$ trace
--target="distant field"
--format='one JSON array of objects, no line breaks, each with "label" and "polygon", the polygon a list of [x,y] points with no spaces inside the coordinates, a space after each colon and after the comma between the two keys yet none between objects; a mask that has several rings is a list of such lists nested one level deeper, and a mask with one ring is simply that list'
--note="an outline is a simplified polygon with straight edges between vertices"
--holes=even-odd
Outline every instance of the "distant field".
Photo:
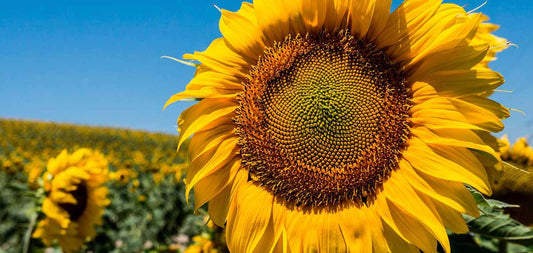
[{"label": "distant field", "polygon": [[[103,218],[103,227],[98,227],[96,238],[84,249],[99,252],[135,252],[149,250],[175,251],[184,248],[193,236],[207,229],[203,217],[192,215],[192,208],[186,206],[183,191],[182,172],[188,164],[184,153],[176,153],[176,136],[163,134],[121,129],[81,126],[75,125],[0,119],[0,252],[21,252],[32,217],[39,213],[39,202],[42,197],[42,183],[41,176],[49,159],[56,156],[64,149],[72,152],[80,148],[90,148],[103,153],[109,162],[109,175],[110,179],[108,183],[110,204],[106,209]],[[41,252],[46,247],[37,239],[30,239],[30,252]],[[41,213],[38,218],[43,218]]]}]

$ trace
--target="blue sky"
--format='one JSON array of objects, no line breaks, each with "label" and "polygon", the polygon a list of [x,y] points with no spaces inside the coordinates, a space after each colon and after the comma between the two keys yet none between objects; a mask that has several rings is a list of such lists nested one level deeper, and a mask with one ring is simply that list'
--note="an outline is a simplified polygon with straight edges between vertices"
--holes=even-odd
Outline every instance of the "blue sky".
[{"label": "blue sky", "polygon": [[[217,0],[205,0],[189,1],[182,0],[128,1],[69,1],[65,0],[35,1],[3,1],[0,10],[0,117],[28,119],[131,128],[171,133],[175,133],[177,115],[192,102],[179,102],[162,112],[162,106],[169,96],[183,89],[194,73],[194,68],[158,57],[164,55],[179,57],[185,53],[204,50],[213,39],[220,36],[218,29],[219,13],[212,4],[231,10],[237,10],[241,1]],[[511,118],[506,121],[506,131],[513,138],[533,133],[533,89],[530,83],[533,78],[532,58],[533,32],[533,6],[529,0],[505,1],[501,0],[492,0],[480,10],[491,17],[491,21],[502,26],[497,35],[505,37],[521,47],[505,50],[491,66],[505,76],[507,83],[500,89],[513,90],[513,94],[497,93],[493,98],[509,107],[523,110],[527,115],[513,112]],[[452,1],[460,5],[467,5],[466,9],[473,9],[484,1]]]}]

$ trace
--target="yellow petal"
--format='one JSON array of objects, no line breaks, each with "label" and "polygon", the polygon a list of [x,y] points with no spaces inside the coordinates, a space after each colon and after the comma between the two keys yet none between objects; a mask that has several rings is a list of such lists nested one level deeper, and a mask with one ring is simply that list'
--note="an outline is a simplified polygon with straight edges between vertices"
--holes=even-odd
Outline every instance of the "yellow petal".
[{"label": "yellow petal", "polygon": [[384,189],[381,194],[385,195],[390,203],[402,210],[404,213],[409,214],[411,219],[415,219],[410,223],[419,223],[437,239],[446,252],[450,252],[450,247],[447,233],[438,216],[436,216],[424,201],[418,196],[416,192],[411,186],[409,182],[410,180],[401,176],[400,172],[394,172],[384,185]]},{"label": "yellow petal", "polygon": [[291,20],[297,17],[299,17],[297,5],[296,1],[268,0],[253,0],[254,9],[256,14],[257,22],[262,32],[266,36],[265,42],[266,46],[272,46],[274,41],[283,41],[288,34],[291,27]]},{"label": "yellow petal", "polygon": [[284,250],[282,249],[283,250],[276,249],[277,243],[275,243],[279,241],[281,242],[281,246],[283,245],[283,241],[280,241],[280,236],[281,237],[283,237],[281,233],[277,234],[275,233],[274,228],[273,220],[272,217],[269,221],[267,226],[257,245],[254,246],[253,251],[253,252],[257,253],[270,252],[279,252]]},{"label": "yellow petal", "polygon": [[228,219],[226,227],[227,244],[230,251],[235,252],[252,252],[261,240],[271,220],[272,206],[273,199],[272,195],[262,188],[255,185],[251,182],[246,182],[248,175],[248,171],[241,170],[236,179],[237,187],[233,190],[231,203],[228,214]]},{"label": "yellow petal", "polygon": [[187,89],[185,91],[175,94],[168,99],[164,105],[163,110],[164,110],[171,104],[179,101],[190,100],[197,98],[235,98],[236,94],[232,92],[230,93],[224,93],[219,90],[208,87],[203,88],[195,90]]},{"label": "yellow petal", "polygon": [[453,96],[451,97],[465,96],[478,94],[484,92],[493,90],[504,83],[503,77],[497,72],[486,70],[451,70],[447,71],[440,71],[432,73],[411,81],[415,82],[424,82],[430,85],[442,96]]},{"label": "yellow petal", "polygon": [[307,32],[315,32],[319,31],[322,27],[326,19],[327,7],[327,1],[305,0],[295,0],[300,3],[300,14],[302,18],[303,22],[307,29]]},{"label": "yellow petal", "polygon": [[233,74],[245,76],[248,71],[250,62],[246,61],[246,59],[243,59],[241,55],[233,51],[230,47],[227,42],[224,38],[218,38],[213,40],[206,50],[203,52],[196,52],[193,54],[185,54],[183,59],[195,60],[200,61],[204,66],[209,68],[213,70],[217,70],[220,72],[229,72]]},{"label": "yellow petal", "polygon": [[208,206],[208,210],[209,216],[218,227],[224,227],[226,222],[227,216],[229,209],[229,205],[231,196],[231,192],[233,184],[226,188],[212,199],[209,202]]},{"label": "yellow petal", "polygon": [[285,204],[284,200],[282,200],[274,199],[273,203],[272,214],[272,219],[274,227],[274,233],[277,235],[281,235],[282,245],[281,245],[284,250],[284,251],[288,251],[287,239],[287,233],[285,225],[286,224],[287,208]]},{"label": "yellow petal", "polygon": [[[380,230],[376,235],[370,231],[377,231],[382,229],[380,219],[376,214],[364,207],[359,207],[353,206],[345,209],[337,214],[336,215],[343,237],[346,242],[346,246],[349,252],[372,252],[372,247],[375,246],[373,239],[380,239],[373,236],[382,236]],[[386,249],[380,251],[378,247],[374,252],[386,252]],[[382,244],[378,246],[386,246]],[[378,243],[384,243],[382,241]]]},{"label": "yellow petal", "polygon": [[241,165],[240,158],[234,158],[233,160],[218,170],[211,174],[198,181],[198,182],[194,187],[194,193],[195,209],[199,208],[219,194],[228,187],[230,186],[237,172]]},{"label": "yellow petal", "polygon": [[[387,226],[384,225],[384,228],[390,228],[391,230],[405,241],[416,246],[425,252],[435,252],[437,244],[435,239],[433,237],[415,217],[410,214],[405,212],[393,203],[389,201],[386,197],[383,196],[378,198],[374,204],[382,219]],[[389,244],[390,249],[394,248],[394,245]],[[390,234],[386,233],[385,234],[389,240]]]},{"label": "yellow petal", "polygon": [[[319,244],[320,252],[347,252],[348,247],[343,236],[339,222],[338,215],[334,213],[323,213],[322,215],[318,216],[318,220],[314,220],[318,230],[319,238]],[[371,245],[369,239],[367,245],[370,247],[366,248],[371,251]]]},{"label": "yellow petal", "polygon": [[263,43],[262,33],[258,26],[253,6],[249,3],[243,2],[239,11],[233,12],[225,10],[221,10],[222,14],[219,24],[220,31],[229,44],[241,55],[248,57],[247,61],[256,61],[262,54],[265,47]]},{"label": "yellow petal", "polygon": [[[441,156],[445,154],[441,154],[436,153],[435,148],[430,148],[424,143],[417,138],[411,138],[409,141],[408,148],[403,153],[404,157],[412,166],[416,170],[435,177],[452,181],[465,183],[470,185],[481,191],[482,193],[490,195],[491,190],[486,177],[486,171],[484,176],[479,174],[484,172],[478,171],[471,171],[467,168],[463,167],[461,163]],[[457,153],[458,148],[448,148],[449,152]]]},{"label": "yellow petal", "polygon": [[410,62],[414,63],[423,58],[427,55],[436,52],[442,51],[459,46],[460,44],[464,44],[468,43],[468,40],[473,38],[476,32],[480,22],[480,16],[476,15],[477,18],[467,18],[464,23],[460,23],[456,24],[445,30],[439,33],[434,40],[430,40],[431,43],[428,45],[422,46],[423,50],[416,55],[413,59],[410,59]]},{"label": "yellow petal", "polygon": [[[481,129],[493,132],[497,132],[503,130],[503,124],[497,116],[482,108],[459,99],[439,97],[437,97],[415,105],[411,108],[412,118],[413,122],[426,127],[438,129],[441,128],[454,128],[450,126],[457,126],[457,128],[476,129]],[[439,121],[443,125],[438,125]]]},{"label": "yellow petal", "polygon": [[[473,104],[461,99],[449,98],[449,100],[461,114],[465,116],[469,123],[479,126],[486,130],[493,132],[498,132],[502,130],[504,126],[500,119],[500,117],[488,110],[480,106]],[[502,113],[506,112],[504,110]]]},{"label": "yellow petal", "polygon": [[358,1],[353,1],[352,5],[351,16],[351,32],[360,38],[365,38],[368,31],[372,24],[372,19],[374,12],[375,4],[376,0],[360,0]]},{"label": "yellow petal", "polygon": [[387,245],[390,250],[387,252],[395,252],[416,253],[420,253],[420,250],[418,248],[407,242],[398,235],[390,226],[385,223],[384,225],[384,229],[383,233],[386,238],[386,243],[389,245]]},{"label": "yellow petal", "polygon": [[215,172],[224,166],[228,163],[235,157],[236,157],[238,148],[237,147],[238,138],[234,137],[229,137],[221,142],[219,146],[215,149],[207,152],[203,154],[191,161],[186,177],[186,199],[188,199],[189,192],[192,188],[198,181]]},{"label": "yellow petal", "polygon": [[460,213],[446,205],[445,205],[438,201],[433,200],[428,197],[425,197],[421,195],[421,197],[426,204],[430,207],[434,214],[440,217],[440,221],[444,224],[445,227],[454,233],[460,234],[467,233],[469,230],[463,217]]},{"label": "yellow petal", "polygon": [[384,0],[380,1],[374,1],[374,11],[372,17],[371,25],[369,28],[367,35],[367,39],[370,41],[374,41],[377,37],[383,30],[387,24],[389,18],[391,5],[392,0]]},{"label": "yellow petal", "polygon": [[390,16],[386,25],[380,34],[376,39],[376,44],[381,48],[390,47],[388,46],[395,45],[392,47],[409,47],[409,39],[413,33],[417,31],[417,27],[421,26],[431,18],[440,6],[441,1],[437,0],[407,0],[402,3]]},{"label": "yellow petal", "polygon": [[210,90],[214,90],[221,94],[226,94],[237,93],[241,91],[243,87],[242,82],[244,81],[244,77],[242,76],[232,74],[226,71],[222,72],[217,71],[207,68],[201,64],[197,69],[195,76],[189,83],[186,87],[187,90],[199,90],[203,89]]},{"label": "yellow petal", "polygon": [[216,128],[198,132],[192,137],[190,142],[188,146],[188,153],[191,160],[195,159],[206,152],[218,147],[223,140],[235,136],[234,127],[229,124],[225,124],[227,125],[222,125]]},{"label": "yellow petal", "polygon": [[411,133],[427,144],[430,145],[445,145],[459,147],[463,147],[477,150],[482,151],[493,156],[494,158],[498,156],[495,151],[492,147],[488,145],[488,140],[483,139],[474,132],[470,130],[466,129],[430,129],[423,127],[414,127],[411,129]]},{"label": "yellow petal", "polygon": [[288,244],[286,236],[286,232],[283,227],[283,231],[279,235],[277,238],[275,245],[269,252],[270,253],[278,253],[276,252],[287,253],[288,251]]},{"label": "yellow petal", "polygon": [[350,11],[351,13],[350,6],[353,2],[349,0],[326,0],[327,4],[327,12],[326,16],[327,16],[324,26],[326,31],[331,32],[335,32],[340,30],[346,27],[348,22],[351,18]]},{"label": "yellow petal", "polygon": [[495,115],[500,119],[504,119],[509,117],[510,115],[509,109],[505,107],[499,103],[485,97],[481,96],[472,95],[472,96],[461,97],[460,99],[467,102],[475,105],[485,109],[486,110]]},{"label": "yellow petal", "polygon": [[202,130],[212,122],[220,118],[227,117],[231,117],[235,110],[238,106],[236,101],[233,99],[211,98],[207,98],[190,107],[184,111],[182,113],[178,119],[178,130],[180,134],[178,141],[178,151],[183,142],[193,134]]},{"label": "yellow petal", "polygon": [[400,168],[397,173],[398,175],[403,177],[410,182],[413,188],[439,202],[462,213],[465,213],[472,216],[479,216],[479,212],[474,199],[471,194],[462,183],[439,179],[429,176],[420,175],[416,172],[413,169],[403,158],[400,162]]},{"label": "yellow petal", "polygon": [[311,212],[305,214],[301,211],[295,208],[287,211],[286,222],[288,240],[291,253],[292,252],[318,252],[320,248],[319,247],[319,236],[317,232],[317,228],[313,222],[313,220],[317,219],[318,214]]},{"label": "yellow petal", "polygon": [[468,45],[460,46],[432,53],[425,57],[415,65],[410,68],[408,76],[409,76],[414,80],[418,80],[423,76],[437,71],[454,70],[462,69],[466,70],[472,68],[484,58],[490,46],[486,44],[472,46]]}]

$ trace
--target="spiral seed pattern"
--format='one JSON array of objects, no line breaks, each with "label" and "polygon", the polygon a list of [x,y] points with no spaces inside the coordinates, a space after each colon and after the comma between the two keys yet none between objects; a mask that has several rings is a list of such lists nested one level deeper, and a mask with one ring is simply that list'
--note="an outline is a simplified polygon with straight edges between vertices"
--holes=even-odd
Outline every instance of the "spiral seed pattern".
[{"label": "spiral seed pattern", "polygon": [[262,57],[250,72],[244,85],[244,90],[238,97],[240,104],[235,121],[240,139],[242,163],[249,171],[250,179],[265,187],[275,195],[299,206],[318,207],[339,205],[347,201],[366,202],[396,167],[409,133],[409,101],[408,90],[401,72],[390,61],[384,53],[373,45],[353,38],[347,30],[334,34],[321,33],[317,35],[287,37],[285,41],[267,49]]}]

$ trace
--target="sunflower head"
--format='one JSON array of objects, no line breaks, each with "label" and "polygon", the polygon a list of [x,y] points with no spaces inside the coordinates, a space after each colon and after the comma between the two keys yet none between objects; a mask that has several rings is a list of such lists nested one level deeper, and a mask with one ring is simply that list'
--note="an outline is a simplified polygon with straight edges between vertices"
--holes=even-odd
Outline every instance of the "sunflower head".
[{"label": "sunflower head", "polygon": [[40,221],[32,237],[39,238],[48,246],[57,241],[65,252],[72,252],[80,249],[86,239],[94,237],[95,233],[94,226],[101,223],[101,217],[104,211],[104,207],[108,205],[109,201],[106,197],[108,190],[104,185],[108,178],[108,162],[102,154],[96,151],[83,148],[71,154],[64,150],[55,158],[51,158],[48,162],[46,171],[43,177],[45,191],[47,195],[42,204],[42,210],[45,215],[44,219]]},{"label": "sunflower head", "polygon": [[533,197],[533,148],[529,146],[528,142],[526,138],[520,138],[511,146],[507,135],[505,135],[499,140],[501,158],[505,163],[501,170],[496,172],[496,176],[492,183],[493,191],[493,198],[506,202],[519,205],[519,208],[510,208],[506,210],[512,217],[529,226],[533,226],[533,218],[531,214],[533,207],[531,200]]},{"label": "sunflower head", "polygon": [[24,169],[27,175],[27,179],[28,185],[31,189],[35,189],[38,188],[39,184],[39,179],[41,178],[43,173],[45,169],[45,165],[40,159],[36,159],[31,162],[25,165]]},{"label": "sunflower head", "polygon": [[446,229],[459,233],[469,231],[460,214],[479,215],[475,202],[464,184],[468,184],[489,195],[491,191],[485,166],[499,162],[495,138],[489,133],[503,130],[501,119],[509,116],[508,109],[486,97],[503,82],[503,77],[486,66],[502,48],[494,45],[493,26],[482,23],[487,19],[480,14],[466,12],[462,7],[440,1],[407,0],[391,13],[391,0],[354,1],[350,0],[257,0],[243,5],[237,12],[221,10],[220,30],[223,37],[213,41],[206,51],[183,55],[185,59],[198,61],[196,74],[184,91],[171,97],[166,105],[182,99],[197,98],[201,101],[186,110],[178,118],[179,146],[191,137],[189,147],[190,164],[185,177],[187,195],[193,189],[196,209],[207,203],[210,216],[217,225],[225,226],[229,249],[236,252],[273,251],[316,252],[387,252],[436,251],[437,240],[446,252],[450,250]]},{"label": "sunflower head", "polygon": [[135,169],[127,168],[121,168],[117,170],[109,173],[109,179],[118,183],[122,185],[124,185],[128,183],[134,179],[138,177],[138,173]]},{"label": "sunflower head", "polygon": [[365,202],[370,192],[375,191],[397,165],[399,155],[408,138],[410,101],[403,75],[384,53],[371,44],[356,39],[347,31],[340,31],[335,34],[321,33],[292,37],[288,35],[283,42],[265,50],[265,54],[251,70],[244,84],[244,91],[237,96],[240,106],[236,111],[236,132],[240,138],[242,164],[247,167],[253,180],[267,187],[274,193],[297,205],[313,207],[337,205],[347,201]]}]

